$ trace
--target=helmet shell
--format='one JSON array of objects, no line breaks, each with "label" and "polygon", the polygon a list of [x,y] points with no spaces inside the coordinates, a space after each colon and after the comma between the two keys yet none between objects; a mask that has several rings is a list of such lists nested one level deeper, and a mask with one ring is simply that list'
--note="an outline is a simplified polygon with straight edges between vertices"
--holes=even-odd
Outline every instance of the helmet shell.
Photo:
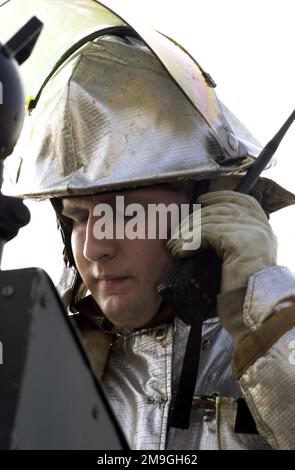
[{"label": "helmet shell", "polygon": [[[47,60],[51,65],[51,70],[44,66],[42,70],[36,65],[45,63],[44,53],[39,51],[39,61],[33,56],[35,76],[33,83],[36,91],[36,75],[42,77],[38,92],[31,104],[19,144],[14,153],[18,158],[15,180],[17,184],[11,193],[23,197],[42,199],[81,194],[87,194],[165,182],[196,180],[243,174],[260,152],[261,147],[245,127],[218,99],[215,93],[213,80],[187,52],[173,40],[158,32],[143,26],[137,18],[115,13],[101,3],[88,0],[51,2],[41,0],[40,4],[48,4],[48,10],[55,8],[56,27],[52,26],[50,47],[55,51]],[[273,183],[269,182],[266,206],[272,211],[294,202],[294,196],[277,186],[274,197]],[[66,38],[63,44],[60,40],[60,33]],[[29,80],[24,81],[27,89]]]},{"label": "helmet shell", "polygon": [[21,193],[23,197],[43,198],[62,197],[68,195],[91,194],[99,192],[179,180],[201,179],[244,171],[251,161],[249,149],[243,154],[228,161],[224,155],[224,149],[217,138],[213,128],[185,96],[155,56],[133,38],[119,38],[112,36],[106,36],[85,44],[62,65],[44,88],[38,105],[27,121],[26,135],[21,143],[24,162],[19,178],[19,183],[22,187]]}]

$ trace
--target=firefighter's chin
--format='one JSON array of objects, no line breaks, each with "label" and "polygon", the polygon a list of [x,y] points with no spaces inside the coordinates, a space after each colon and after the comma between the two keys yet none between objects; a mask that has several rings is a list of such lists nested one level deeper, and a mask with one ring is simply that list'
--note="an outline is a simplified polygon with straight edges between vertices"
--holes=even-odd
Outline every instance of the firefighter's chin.
[{"label": "firefighter's chin", "polygon": [[137,292],[133,293],[123,294],[111,294],[103,298],[96,299],[96,300],[105,316],[116,326],[120,328],[136,330],[152,327],[164,322],[172,317],[171,312],[162,306],[161,301],[161,297],[157,294],[147,299],[146,300],[145,295],[141,295]]}]

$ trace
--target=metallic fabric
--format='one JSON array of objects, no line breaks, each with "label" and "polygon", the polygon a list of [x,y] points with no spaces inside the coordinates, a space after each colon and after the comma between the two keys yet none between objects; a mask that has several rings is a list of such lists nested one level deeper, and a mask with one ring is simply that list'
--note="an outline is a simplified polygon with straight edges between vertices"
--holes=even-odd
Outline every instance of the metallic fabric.
[{"label": "metallic fabric", "polygon": [[[253,161],[250,156],[256,155],[259,148],[243,126],[237,126],[242,138],[247,140],[247,151],[243,146],[245,159],[233,158],[230,164],[222,165],[226,152],[214,130],[185,96],[153,54],[135,38],[123,39],[108,36],[86,44],[68,59],[46,86],[36,109],[26,120],[22,136],[11,159],[16,163],[16,180],[18,184],[11,190],[13,195],[41,199],[80,194],[91,194],[109,190],[151,185],[159,183],[222,177],[243,172]],[[271,181],[264,178],[257,185],[264,195],[263,207],[270,212],[295,202],[295,197]],[[227,110],[227,116],[231,123],[238,122]],[[205,98],[210,109],[211,91]]]},{"label": "metallic fabric", "polygon": [[242,390],[252,414],[255,415],[258,430],[265,436],[274,449],[295,449],[295,396],[294,392],[295,382],[295,366],[291,356],[292,347],[294,352],[295,342],[295,327],[283,335],[279,339],[268,351],[253,364],[241,378],[239,382]]},{"label": "metallic fabric", "polygon": [[9,38],[15,31],[15,21],[17,17],[36,15],[44,20],[44,27],[42,35],[22,72],[27,96],[30,100],[36,96],[42,85],[55,68],[57,63],[73,45],[94,32],[100,33],[110,27],[127,27],[139,35],[155,55],[174,81],[209,125],[220,144],[224,149],[224,154],[233,157],[242,155],[249,147],[255,156],[259,145],[251,135],[245,131],[244,126],[233,116],[229,116],[221,103],[217,100],[214,90],[214,81],[186,51],[176,41],[143,24],[141,18],[130,8],[124,3],[116,5],[116,11],[112,11],[113,4],[106,1],[101,2],[90,0],[60,0],[56,3],[49,0],[39,0],[37,4],[32,6],[22,0],[10,0],[1,10],[2,25],[1,32]]},{"label": "metallic fabric", "polygon": [[[257,427],[262,434],[267,437],[268,442],[276,449],[295,449],[295,399],[294,388],[295,384],[294,363],[291,354],[295,347],[295,327],[279,338],[268,351],[251,365],[239,381],[243,393],[247,400],[248,405],[256,419]],[[282,315],[281,310],[295,303],[295,281],[294,276],[287,268],[278,266],[263,270],[250,277],[244,304],[243,315],[245,324],[251,331],[255,331],[269,316],[277,314]]]},{"label": "metallic fabric", "polygon": [[[22,140],[16,150],[17,155],[22,155],[23,162],[19,171],[17,194],[27,197],[43,198],[79,194],[89,194],[114,189],[186,179],[197,179],[241,172],[250,165],[252,160],[248,158],[244,160],[235,159],[232,163],[222,166],[225,152],[215,134],[214,129],[187,99],[153,54],[138,41],[110,37],[88,43],[66,61],[47,85],[36,109],[27,120]],[[257,155],[259,148],[254,145],[244,150],[243,157]],[[202,94],[210,110],[211,94]]]},{"label": "metallic fabric", "polygon": [[[44,19],[45,27],[40,40],[22,72],[27,96],[33,98],[50,76],[51,78],[42,91],[39,105],[26,120],[21,139],[12,157],[6,163],[6,169],[12,182],[19,182],[15,187],[6,189],[8,194],[38,199],[75,194],[90,194],[102,191],[178,180],[211,178],[241,173],[251,165],[261,149],[260,144],[238,119],[217,99],[212,78],[175,40],[143,25],[141,19],[124,5],[116,5],[115,13],[107,0],[101,2],[90,0],[62,0],[55,2],[40,0],[32,12]],[[295,197],[278,186],[273,196],[273,183],[266,180],[263,184],[264,206],[270,212],[294,203]],[[31,7],[22,5],[21,0],[12,0],[1,8],[4,32],[9,37],[13,32],[10,26],[19,12],[30,16]],[[143,41],[107,38],[110,28],[138,35]],[[74,47],[90,35],[94,34],[105,38],[80,48]]]},{"label": "metallic fabric", "polygon": [[294,304],[295,302],[295,276],[287,267],[279,266],[274,266],[262,270],[256,273],[249,278],[246,295],[244,300],[243,317],[244,323],[250,331],[254,331],[270,316],[277,312]]},{"label": "metallic fabric", "polygon": [[190,428],[186,430],[172,428],[167,432],[168,411],[179,380],[189,328],[178,318],[173,323],[139,331],[126,336],[119,337],[113,342],[102,380],[107,396],[132,449],[184,449],[266,449],[271,447],[260,435],[240,434],[234,433],[234,428],[237,405],[237,398],[243,396],[232,374],[231,363],[233,344],[229,335],[221,326],[218,319],[214,318],[206,321],[203,326],[202,347],[198,380],[196,386]]}]

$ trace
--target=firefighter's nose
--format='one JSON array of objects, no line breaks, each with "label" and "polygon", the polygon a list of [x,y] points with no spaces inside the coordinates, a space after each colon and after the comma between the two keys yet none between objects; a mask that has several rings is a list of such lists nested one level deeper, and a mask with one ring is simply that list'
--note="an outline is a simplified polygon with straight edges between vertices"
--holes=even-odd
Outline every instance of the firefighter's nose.
[{"label": "firefighter's nose", "polygon": [[97,218],[92,216],[89,216],[86,229],[85,240],[84,245],[83,254],[86,259],[91,262],[96,262],[102,259],[114,258],[116,249],[116,243],[110,234],[103,232],[100,228]]}]

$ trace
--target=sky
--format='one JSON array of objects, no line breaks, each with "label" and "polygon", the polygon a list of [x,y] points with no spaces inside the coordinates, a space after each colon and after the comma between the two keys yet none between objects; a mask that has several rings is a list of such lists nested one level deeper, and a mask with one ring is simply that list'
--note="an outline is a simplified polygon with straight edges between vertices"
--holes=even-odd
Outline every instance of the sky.
[{"label": "sky", "polygon": [[[295,8],[295,0],[211,0],[207,2],[195,0],[140,0],[115,0],[111,2],[114,6],[123,3],[147,23],[176,38],[178,42],[182,43],[212,77],[217,84],[216,92],[221,99],[239,118],[264,146],[271,139],[295,107],[295,86],[294,26]],[[30,225],[21,230],[17,238],[7,244],[4,253],[2,269],[12,269],[31,266],[40,267],[46,270],[56,283],[62,266],[62,245],[56,229],[55,217],[53,211],[48,203],[29,203],[32,217]],[[279,246],[279,263],[289,266],[295,273],[295,250],[293,245],[295,237],[295,207],[282,209],[271,217],[271,223],[278,238]],[[277,163],[274,168],[265,172],[264,176],[270,177],[291,191],[295,192],[295,124],[293,124],[276,154]],[[41,0],[22,0],[23,4],[30,4],[30,9]],[[0,7],[0,42],[7,38],[1,38],[2,21]],[[22,19],[16,17],[16,30]]]}]

